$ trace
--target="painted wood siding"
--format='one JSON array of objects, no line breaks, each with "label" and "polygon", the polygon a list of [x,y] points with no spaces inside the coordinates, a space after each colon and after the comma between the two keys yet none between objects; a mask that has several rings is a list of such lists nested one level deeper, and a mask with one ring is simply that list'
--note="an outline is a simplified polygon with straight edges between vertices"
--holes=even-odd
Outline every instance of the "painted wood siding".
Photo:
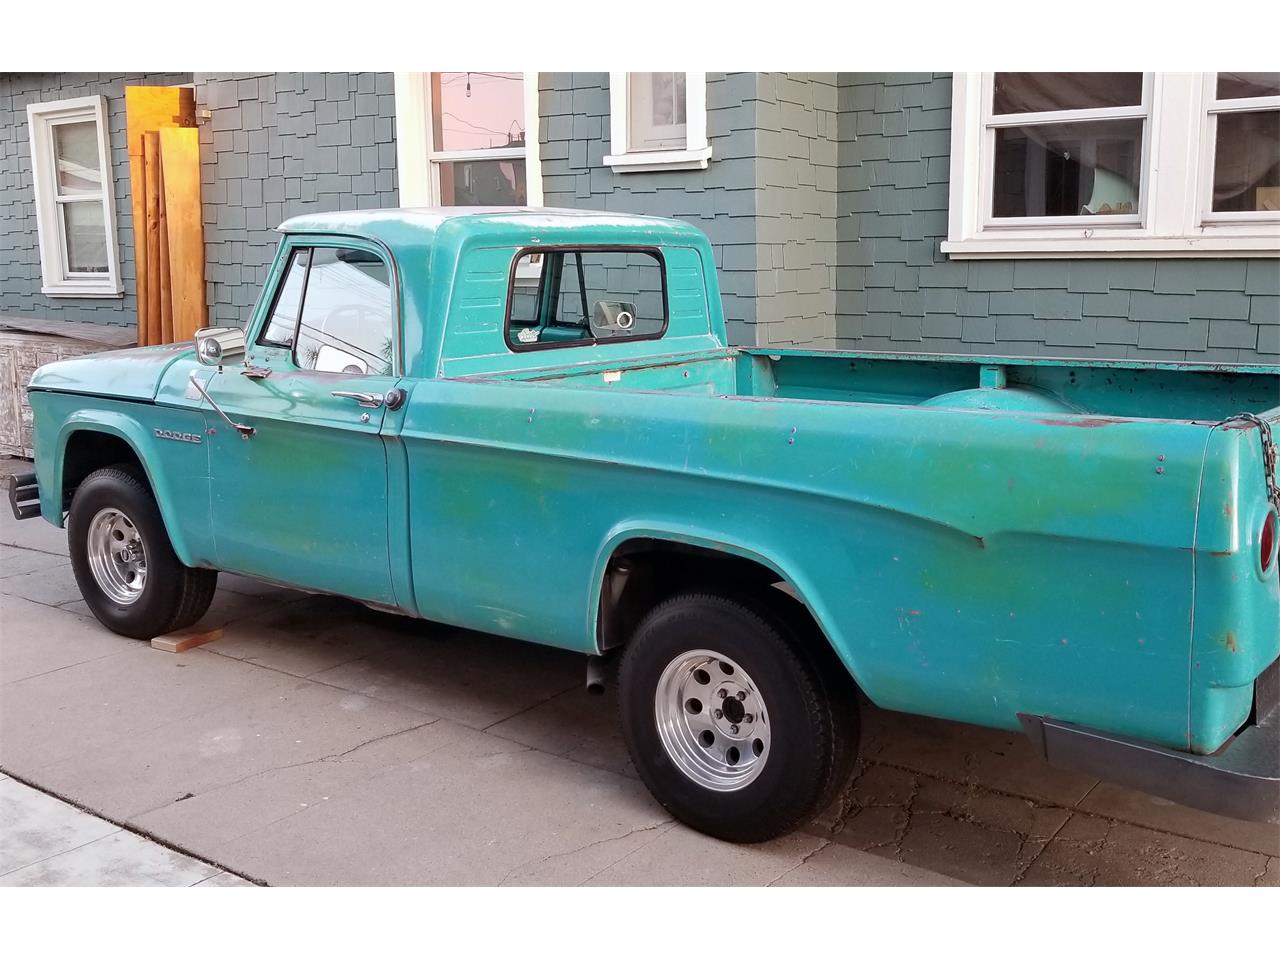
[{"label": "painted wood siding", "polygon": [[[0,74],[0,252],[0,314],[43,319],[59,319],[135,327],[137,318],[133,228],[125,123],[124,89],[125,85],[175,85],[192,82],[192,74],[149,74],[52,73],[46,74]],[[42,287],[27,112],[28,104],[101,94],[106,99],[108,136],[123,297],[104,298],[49,297],[40,292]]]},{"label": "painted wood siding", "polygon": [[708,233],[716,253],[730,338],[734,343],[770,345],[830,344],[834,338],[838,91],[836,74],[707,74],[707,133],[714,154],[708,170],[619,173],[604,165],[603,158],[609,151],[609,77],[607,73],[541,73],[538,111],[545,204],[676,217],[691,222]]},{"label": "painted wood siding", "polygon": [[840,74],[840,142],[836,346],[859,349],[1238,362],[1280,362],[1280,262],[1275,259],[1193,259],[952,260],[938,251],[947,232],[952,84],[950,74]]},{"label": "painted wood siding", "polygon": [[206,246],[207,301],[213,325],[243,325],[254,305],[280,238],[275,228],[286,219],[302,213],[397,206],[393,75],[389,73],[273,73],[265,74],[196,74],[197,108],[210,111],[210,120],[201,122],[202,192]]}]

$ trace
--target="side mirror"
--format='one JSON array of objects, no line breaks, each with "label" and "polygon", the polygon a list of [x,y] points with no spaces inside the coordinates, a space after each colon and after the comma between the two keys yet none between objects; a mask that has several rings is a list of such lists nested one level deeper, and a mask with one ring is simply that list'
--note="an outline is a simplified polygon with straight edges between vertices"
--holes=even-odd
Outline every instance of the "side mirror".
[{"label": "side mirror", "polygon": [[237,328],[206,327],[195,331],[194,342],[197,359],[201,364],[211,366],[222,366],[224,363],[242,358],[246,352],[246,343],[244,331]]}]

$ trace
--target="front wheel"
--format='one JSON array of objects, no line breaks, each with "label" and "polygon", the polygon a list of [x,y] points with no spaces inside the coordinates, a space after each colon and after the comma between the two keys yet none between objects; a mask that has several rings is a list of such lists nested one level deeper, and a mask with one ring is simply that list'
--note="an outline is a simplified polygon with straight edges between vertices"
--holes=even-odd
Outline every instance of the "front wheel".
[{"label": "front wheel", "polygon": [[857,733],[852,701],[844,698],[845,678],[823,678],[815,657],[776,605],[707,594],[687,594],[662,603],[647,616],[626,649],[618,676],[623,732],[639,775],[660,803],[682,821],[703,832],[732,842],[761,842],[790,831],[818,813],[850,777]]},{"label": "front wheel", "polygon": [[151,639],[192,624],[209,608],[216,587],[217,572],[184,566],[175,555],[150,488],[125,469],[110,466],[91,473],[75,491],[68,517],[68,545],[73,571],[84,600],[99,621],[118,634],[139,639]]}]

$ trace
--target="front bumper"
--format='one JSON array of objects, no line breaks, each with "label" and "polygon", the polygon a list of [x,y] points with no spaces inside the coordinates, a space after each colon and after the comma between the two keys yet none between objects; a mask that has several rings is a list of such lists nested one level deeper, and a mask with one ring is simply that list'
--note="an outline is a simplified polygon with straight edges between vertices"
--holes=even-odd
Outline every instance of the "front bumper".
[{"label": "front bumper", "polygon": [[1018,714],[1024,732],[1050,765],[1084,772],[1189,806],[1243,820],[1280,823],[1280,660],[1275,661],[1256,681],[1253,719],[1212,756],[1200,756],[1120,737],[1047,717]]},{"label": "front bumper", "polygon": [[40,516],[41,512],[36,474],[32,473],[11,475],[6,478],[8,497],[13,514],[19,520]]}]

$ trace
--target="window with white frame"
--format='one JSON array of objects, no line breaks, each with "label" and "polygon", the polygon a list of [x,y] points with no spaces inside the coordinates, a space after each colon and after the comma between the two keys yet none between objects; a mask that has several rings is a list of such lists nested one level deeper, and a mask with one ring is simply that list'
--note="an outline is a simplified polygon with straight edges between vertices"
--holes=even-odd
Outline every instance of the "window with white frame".
[{"label": "window with white frame", "polygon": [[1205,146],[1206,166],[1211,172],[1205,178],[1206,189],[1205,208],[1206,219],[1224,222],[1280,217],[1280,73],[1219,72],[1207,83],[1206,96],[1208,101]]},{"label": "window with white frame", "polygon": [[119,296],[124,291],[120,283],[115,227],[113,187],[107,134],[105,97],[93,96],[27,105],[43,294],[51,296]]},{"label": "window with white frame", "polygon": [[610,73],[610,154],[604,158],[604,163],[619,172],[707,168],[712,152],[706,136],[706,73]]},{"label": "window with white frame", "polygon": [[396,74],[397,155],[402,203],[409,205],[475,206],[521,206],[542,204],[537,145],[536,74],[491,71],[473,72]]},{"label": "window with white frame", "polygon": [[1280,110],[1280,74],[1149,74],[1133,73],[1010,73],[956,74],[953,99],[949,228],[943,251],[953,256],[1039,256],[1263,255],[1280,253],[1280,213],[1275,211]]}]

